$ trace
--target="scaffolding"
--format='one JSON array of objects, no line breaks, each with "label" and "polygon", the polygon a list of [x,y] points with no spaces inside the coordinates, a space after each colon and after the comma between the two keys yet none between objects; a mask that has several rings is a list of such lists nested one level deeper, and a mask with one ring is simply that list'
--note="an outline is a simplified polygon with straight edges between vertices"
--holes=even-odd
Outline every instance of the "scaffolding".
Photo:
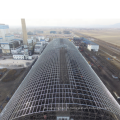
[{"label": "scaffolding", "polygon": [[58,38],[52,41],[49,44],[39,58],[28,74],[18,88],[0,115],[0,120],[41,120],[45,119],[50,120],[57,120],[59,117],[59,120],[68,120],[68,118],[71,120],[120,120],[120,109],[119,105],[105,86],[96,74],[88,64],[81,54],[71,42],[67,39]]}]

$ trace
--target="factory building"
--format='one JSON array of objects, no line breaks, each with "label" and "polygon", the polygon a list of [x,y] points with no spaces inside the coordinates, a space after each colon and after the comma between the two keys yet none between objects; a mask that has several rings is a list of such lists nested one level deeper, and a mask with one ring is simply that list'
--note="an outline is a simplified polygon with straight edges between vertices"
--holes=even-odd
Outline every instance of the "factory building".
[{"label": "factory building", "polygon": [[44,120],[42,119],[51,120],[120,120],[120,107],[119,105],[100,79],[89,65],[80,52],[76,49],[74,44],[67,39],[63,39],[55,39],[50,42],[30,71],[18,88],[3,110],[0,115],[0,120]]},{"label": "factory building", "polygon": [[22,28],[23,36],[23,40],[19,39],[12,39],[12,41],[20,43],[19,44],[19,46],[17,47],[13,47],[11,48],[11,52],[13,55],[13,59],[32,59],[32,55],[34,51],[34,46],[36,42],[35,38],[34,40],[33,37],[30,39],[26,39],[28,38],[26,28],[25,19],[21,19]]},{"label": "factory building", "polygon": [[27,59],[31,60],[32,58],[32,56],[25,55],[21,54],[17,54],[15,55],[14,53],[13,58],[13,59],[18,60],[29,60]]},{"label": "factory building", "polygon": [[[36,42],[34,49],[34,53],[38,53],[41,54],[45,48],[47,46],[48,42],[46,42],[46,40],[44,36],[37,36],[39,37],[35,37],[37,38],[39,42]],[[49,38],[46,39],[49,40]]]},{"label": "factory building", "polygon": [[87,49],[91,51],[98,51],[99,49],[99,45],[92,42],[93,43],[89,43],[87,46]]},{"label": "factory building", "polygon": [[9,41],[13,39],[14,39],[14,35],[10,34],[9,27],[9,26],[4,24],[0,24],[0,42],[5,41]]},{"label": "factory building", "polygon": [[20,55],[16,54],[18,55],[13,55],[13,59],[24,60],[25,58],[23,54],[18,54]]},{"label": "factory building", "polygon": [[50,31],[50,34],[56,34],[58,32],[54,31]]},{"label": "factory building", "polygon": [[3,40],[5,41],[5,34],[7,34],[9,30],[8,31],[9,27],[9,26],[4,24],[0,24],[0,35],[1,35]]},{"label": "factory building", "polygon": [[36,42],[36,37],[32,37],[28,39],[27,38],[28,45],[34,45]]},{"label": "factory building", "polygon": [[34,49],[34,53],[36,53],[41,54],[46,46],[47,45],[43,42],[37,42],[35,45]]},{"label": "factory building", "polygon": [[8,34],[6,34],[5,37],[5,41],[9,41],[13,39],[14,39],[14,35]]},{"label": "factory building", "polygon": [[2,36],[0,36],[0,42],[4,41],[3,40]]},{"label": "factory building", "polygon": [[5,42],[0,42],[0,48],[2,51],[2,53],[13,53],[10,51],[17,49],[19,49],[20,45],[18,41],[7,41]]},{"label": "factory building", "polygon": [[45,40],[46,42],[50,42],[48,41],[51,39],[47,38]]},{"label": "factory building", "polygon": [[22,49],[22,46],[19,46],[15,48],[11,48],[11,52],[13,55],[19,53],[21,53]]},{"label": "factory building", "polygon": [[15,38],[17,39],[12,39],[12,41],[18,41],[19,45],[23,45],[23,39]]},{"label": "factory building", "polygon": [[0,24],[0,52],[5,53],[11,53],[11,49],[13,49],[17,47],[18,47],[18,46],[17,42],[11,41],[14,39],[14,35],[10,34],[9,27],[9,26],[4,24]]},{"label": "factory building", "polygon": [[46,38],[43,36],[37,36],[36,39],[37,37],[38,41],[44,40]]},{"label": "factory building", "polygon": [[83,42],[87,47],[88,50],[92,51],[96,51],[96,53],[99,49],[99,45],[83,37],[79,38],[80,39],[76,38],[73,39],[77,40],[80,40],[82,44]]}]

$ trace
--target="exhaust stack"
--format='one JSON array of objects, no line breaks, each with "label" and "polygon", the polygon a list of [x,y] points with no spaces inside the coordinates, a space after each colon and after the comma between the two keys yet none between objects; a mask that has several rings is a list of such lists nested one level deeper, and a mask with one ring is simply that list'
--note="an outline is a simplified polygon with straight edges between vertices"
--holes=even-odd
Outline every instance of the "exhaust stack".
[{"label": "exhaust stack", "polygon": [[28,45],[27,38],[28,40],[26,28],[25,19],[21,19],[22,27],[23,39],[23,43],[26,47]]}]

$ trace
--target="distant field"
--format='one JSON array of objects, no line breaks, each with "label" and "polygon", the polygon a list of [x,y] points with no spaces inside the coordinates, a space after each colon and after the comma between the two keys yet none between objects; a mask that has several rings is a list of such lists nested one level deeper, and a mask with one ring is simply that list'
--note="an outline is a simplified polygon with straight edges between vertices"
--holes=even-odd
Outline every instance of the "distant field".
[{"label": "distant field", "polygon": [[107,29],[109,30],[105,29],[107,30],[79,30],[80,33],[93,37],[107,42],[120,46],[120,29]]}]

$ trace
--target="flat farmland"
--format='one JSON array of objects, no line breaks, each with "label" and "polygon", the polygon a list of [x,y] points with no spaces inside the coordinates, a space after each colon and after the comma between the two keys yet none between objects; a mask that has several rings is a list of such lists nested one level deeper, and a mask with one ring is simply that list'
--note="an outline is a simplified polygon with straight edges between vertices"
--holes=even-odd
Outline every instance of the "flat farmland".
[{"label": "flat farmland", "polygon": [[120,46],[120,29],[105,29],[99,30],[101,29],[97,29],[93,30],[82,30],[76,31],[82,34],[90,36],[104,41],[107,42],[111,43],[115,45]]}]

